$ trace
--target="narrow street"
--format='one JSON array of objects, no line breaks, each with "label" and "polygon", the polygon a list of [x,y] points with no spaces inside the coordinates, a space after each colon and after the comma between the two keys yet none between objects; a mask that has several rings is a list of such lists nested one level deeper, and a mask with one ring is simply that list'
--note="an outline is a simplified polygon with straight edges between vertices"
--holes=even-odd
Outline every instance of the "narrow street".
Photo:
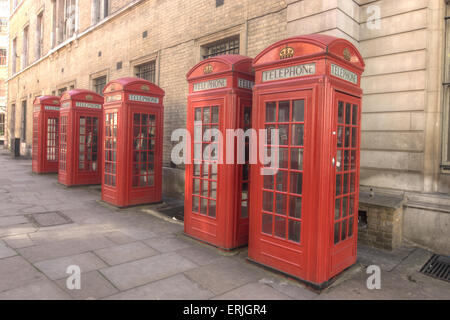
[{"label": "narrow street", "polygon": [[[31,174],[31,160],[13,160],[7,151],[1,150],[0,155],[0,299],[227,299],[235,300],[284,299],[450,299],[450,283],[427,277],[418,272],[424,263],[431,257],[432,253],[416,247],[405,247],[393,253],[363,247],[359,248],[359,263],[346,272],[328,289],[323,291],[320,295],[308,289],[298,282],[246,261],[246,249],[228,254],[183,236],[183,224],[149,214],[150,206],[119,210],[101,203],[99,187],[65,188],[57,183],[56,175],[37,175]],[[366,267],[374,264],[381,267],[381,290],[368,290],[366,284],[367,278]],[[81,290],[68,290],[66,284],[67,268],[73,265],[81,268]]]}]

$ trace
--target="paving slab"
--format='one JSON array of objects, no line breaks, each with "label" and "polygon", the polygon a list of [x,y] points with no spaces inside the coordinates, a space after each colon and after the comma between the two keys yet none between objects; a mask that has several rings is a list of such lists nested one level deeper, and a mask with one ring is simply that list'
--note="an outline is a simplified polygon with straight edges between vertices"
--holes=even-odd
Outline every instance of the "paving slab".
[{"label": "paving slab", "polygon": [[55,280],[64,278],[68,276],[66,272],[68,267],[74,265],[79,266],[82,273],[86,273],[88,272],[106,267],[106,264],[97,257],[97,256],[90,252],[72,256],[71,256],[50,260],[42,261],[34,264],[34,266],[49,277],[50,279]]},{"label": "paving slab", "polygon": [[186,258],[201,266],[207,265],[215,262],[223,258],[223,256],[218,249],[205,247],[199,244],[198,246],[193,246],[181,249],[176,251],[177,253]]},{"label": "paving slab", "polygon": [[88,300],[99,299],[113,295],[119,292],[114,286],[97,271],[90,272],[81,274],[81,286],[80,290],[69,290],[67,287],[67,278],[56,281],[59,287],[62,289],[73,298],[77,300]]},{"label": "paving slab", "polygon": [[296,300],[310,300],[318,296],[318,294],[309,289],[302,285],[298,282],[294,280],[290,280],[279,277],[266,277],[258,281],[263,284],[272,288],[275,290]]},{"label": "paving slab", "polygon": [[406,258],[410,254],[414,251],[415,248],[407,246],[404,246],[393,251],[382,250],[363,245],[358,245],[357,255],[358,257],[358,262],[365,266],[374,265],[378,265],[382,270],[387,271],[391,271]]},{"label": "paving slab", "polygon": [[167,237],[165,237],[161,238],[155,238],[143,241],[147,244],[160,252],[169,252],[187,248],[192,246],[192,243],[189,242],[185,240],[179,239],[181,238]]},{"label": "paving slab", "polygon": [[120,264],[153,256],[159,254],[159,252],[151,248],[145,244],[141,242],[132,243],[116,246],[106,248],[94,251],[96,255],[100,257],[104,261],[111,266]]},{"label": "paving slab", "polygon": [[21,224],[23,225],[18,225],[6,227],[0,227],[0,237],[6,237],[24,234],[36,232],[37,228],[31,224]]},{"label": "paving slab", "polygon": [[290,297],[268,286],[261,283],[250,283],[236,289],[230,291],[222,295],[215,297],[214,300],[292,300]]},{"label": "paving slab", "polygon": [[32,282],[39,280],[45,279],[45,276],[34,268],[33,266],[20,256],[14,256],[14,257],[2,259],[0,261],[0,292],[23,286]]},{"label": "paving slab", "polygon": [[120,293],[107,298],[109,300],[205,300],[215,296],[212,292],[202,287],[189,279],[182,274],[179,274],[168,278],[153,282],[149,284],[126,291]]},{"label": "paving slab", "polygon": [[23,216],[18,215],[16,216],[12,216],[0,217],[0,227],[11,226],[15,225],[26,224],[30,223],[30,221]]},{"label": "paving slab", "polygon": [[103,237],[92,237],[90,238],[74,239],[58,241],[41,245],[26,248],[18,249],[18,252],[29,261],[34,263],[41,261],[70,256],[115,245],[113,242]]},{"label": "paving slab", "polygon": [[3,292],[0,293],[0,300],[71,300],[70,296],[66,293],[54,283],[48,280],[41,280],[28,284],[24,286]]},{"label": "paving slab", "polygon": [[198,267],[194,263],[174,253],[167,253],[143,259],[103,269],[99,271],[118,288],[121,290],[126,290],[134,287],[139,286],[189,270]]},{"label": "paving slab", "polygon": [[224,293],[242,286],[251,282],[257,281],[264,277],[263,271],[251,267],[241,262],[234,261],[229,258],[225,258],[217,262],[204,266],[185,272],[186,275],[192,280],[209,289],[217,295]]},{"label": "paving slab", "polygon": [[119,231],[113,231],[109,232],[103,233],[103,237],[104,236],[115,243],[120,245],[129,243],[137,241],[135,239]]},{"label": "paving slab", "polygon": [[17,254],[17,252],[3,244],[0,244],[0,259],[6,258],[14,256],[18,255]]},{"label": "paving slab", "polygon": [[34,244],[29,237],[27,233],[22,235],[7,237],[2,239],[8,246],[12,248],[17,249],[33,246]]}]

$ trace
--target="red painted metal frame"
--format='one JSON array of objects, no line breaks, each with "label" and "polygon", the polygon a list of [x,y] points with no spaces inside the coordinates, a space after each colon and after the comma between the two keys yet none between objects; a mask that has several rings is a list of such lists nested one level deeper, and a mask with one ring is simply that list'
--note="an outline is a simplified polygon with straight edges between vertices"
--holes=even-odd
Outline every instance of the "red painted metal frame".
[{"label": "red painted metal frame", "polygon": [[[60,158],[58,176],[58,182],[66,186],[89,185],[101,184],[101,166],[103,154],[101,140],[102,142],[103,106],[103,97],[92,91],[79,89],[75,89],[64,93],[61,98],[60,123],[60,133],[59,154]],[[97,125],[89,125],[92,130],[88,136],[87,132],[88,128],[87,119],[97,119]],[[80,158],[89,154],[90,160],[84,157],[82,162]],[[80,144],[81,137],[85,137],[84,144]],[[95,153],[95,132],[96,134],[96,151]],[[90,164],[90,169],[85,169],[88,164]],[[91,149],[88,154],[87,147]],[[81,148],[84,148],[84,152],[82,152]]]},{"label": "red painted metal frame", "polygon": [[[239,79],[244,80],[248,84],[254,82],[254,75],[252,69],[252,58],[237,55],[222,55],[205,60],[194,66],[187,75],[189,86],[189,91],[187,113],[187,128],[192,138],[191,145],[191,164],[186,165],[185,200],[185,233],[190,236],[226,250],[230,250],[248,244],[249,215],[242,215],[241,211],[243,187],[243,164],[236,164],[237,154],[237,146],[234,151],[235,159],[235,164],[217,164],[216,199],[215,216],[210,216],[210,211],[205,214],[200,214],[201,208],[197,212],[193,209],[194,153],[194,120],[196,109],[215,106],[219,106],[219,118],[218,127],[223,136],[223,147],[226,143],[226,130],[235,130],[244,127],[244,108],[252,108],[252,93],[251,88],[243,88],[239,84]],[[217,79],[226,79],[226,86],[205,90],[195,91],[193,85]],[[222,158],[225,163],[227,156],[227,151],[224,146],[219,152],[218,159]],[[201,206],[200,199],[202,192],[200,188],[197,198]],[[208,190],[208,198],[214,202],[211,196],[211,190]],[[251,123],[247,123],[247,127],[251,127]],[[208,180],[213,176],[209,175]]]},{"label": "red painted metal frame", "polygon": [[[32,171],[39,174],[46,173],[58,173],[58,129],[60,101],[58,96],[43,96],[36,98],[33,104],[33,132]],[[56,132],[49,132],[50,125],[54,127]],[[49,140],[54,140],[54,143],[49,143]],[[50,120],[53,123],[49,123]]]},{"label": "red painted metal frame", "polygon": [[[360,87],[360,81],[364,66],[362,58],[356,48],[348,41],[325,35],[310,35],[291,38],[275,43],[257,56],[254,62],[256,84],[254,90],[254,116],[253,121],[255,129],[264,129],[266,102],[305,99],[305,122],[303,168],[303,185],[301,225],[301,239],[299,243],[288,240],[288,229],[284,239],[266,235],[262,231],[263,178],[260,173],[261,163],[252,167],[251,175],[249,259],[303,280],[317,287],[325,287],[333,277],[356,262],[357,238],[357,209],[359,189],[360,129],[362,91]],[[336,168],[333,163],[337,156],[337,101],[349,102],[358,106],[357,138],[355,195],[354,210],[355,219],[352,230],[352,236],[334,245],[334,215],[336,184]],[[315,63],[315,74],[274,81],[262,81],[264,71],[308,63]],[[331,64],[335,64],[358,75],[357,85],[331,74]],[[285,48],[293,48],[293,56],[281,58],[280,53]]]},{"label": "red painted metal frame", "polygon": [[[105,97],[104,112],[105,125],[104,134],[105,157],[103,157],[102,176],[102,200],[118,207],[125,207],[150,203],[162,202],[162,165],[164,110],[163,103],[164,91],[156,85],[143,79],[133,78],[123,78],[109,82],[104,90]],[[140,135],[144,133],[144,128],[152,130],[151,137],[147,136],[145,141],[151,142],[152,146],[141,153],[146,153],[146,158],[152,152],[154,159],[151,163],[148,159],[144,163],[136,162],[141,160],[133,158],[135,154],[140,154],[136,146]],[[141,118],[143,116],[147,119],[152,119],[152,124],[146,126],[138,125],[134,126],[134,116]],[[147,164],[145,179],[140,181],[143,177],[139,168],[134,167]],[[134,127],[139,130],[138,139],[134,137]],[[147,184],[144,186],[139,184],[143,180]],[[135,98],[130,100],[130,95]],[[137,179],[139,185],[135,185]],[[153,185],[149,182],[153,179]],[[152,164],[154,169],[149,168]],[[143,101],[134,101],[139,99]]]}]

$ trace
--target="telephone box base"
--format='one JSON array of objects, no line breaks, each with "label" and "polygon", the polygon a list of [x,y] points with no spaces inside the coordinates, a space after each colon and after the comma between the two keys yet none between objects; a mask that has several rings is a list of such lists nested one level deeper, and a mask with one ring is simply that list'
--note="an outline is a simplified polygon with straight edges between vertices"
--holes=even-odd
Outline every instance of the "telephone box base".
[{"label": "telephone box base", "polygon": [[202,239],[189,234],[185,232],[183,232],[183,235],[189,238],[199,242],[227,252],[231,252],[235,251],[239,249],[245,248],[248,246],[247,244],[243,245],[239,245],[235,247],[228,248],[217,245],[206,241]]}]

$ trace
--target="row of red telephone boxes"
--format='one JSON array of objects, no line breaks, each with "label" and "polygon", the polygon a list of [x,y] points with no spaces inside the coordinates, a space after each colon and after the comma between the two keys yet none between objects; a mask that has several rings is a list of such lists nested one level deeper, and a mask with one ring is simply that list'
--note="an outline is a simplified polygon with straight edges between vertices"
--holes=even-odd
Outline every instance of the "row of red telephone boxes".
[{"label": "row of red telephone boxes", "polygon": [[[287,39],[271,45],[254,59],[237,55],[224,55],[201,61],[187,75],[189,90],[187,113],[187,128],[191,136],[185,174],[185,234],[227,250],[249,244],[249,259],[299,278],[319,287],[325,286],[329,280],[356,261],[357,210],[359,190],[359,168],[361,97],[360,81],[364,63],[357,49],[348,41],[324,35],[314,35]],[[64,93],[62,97],[39,97],[35,103],[33,154],[33,170],[37,173],[58,171],[58,181],[66,186],[102,183],[102,199],[119,207],[162,201],[163,90],[149,82],[131,77],[110,82],[105,88],[103,97],[87,90],[74,90]],[[237,163],[238,150],[220,149],[205,156],[202,151],[219,143],[213,139],[197,139],[196,132],[202,136],[206,129],[231,130],[250,129],[279,129],[279,137],[269,137],[261,144],[264,154],[276,147],[280,151],[276,171],[260,159],[255,163],[249,164],[250,145],[248,141],[244,142],[242,151],[245,155],[245,163]],[[234,155],[235,164],[224,164],[219,159],[226,159],[231,151]]]}]

